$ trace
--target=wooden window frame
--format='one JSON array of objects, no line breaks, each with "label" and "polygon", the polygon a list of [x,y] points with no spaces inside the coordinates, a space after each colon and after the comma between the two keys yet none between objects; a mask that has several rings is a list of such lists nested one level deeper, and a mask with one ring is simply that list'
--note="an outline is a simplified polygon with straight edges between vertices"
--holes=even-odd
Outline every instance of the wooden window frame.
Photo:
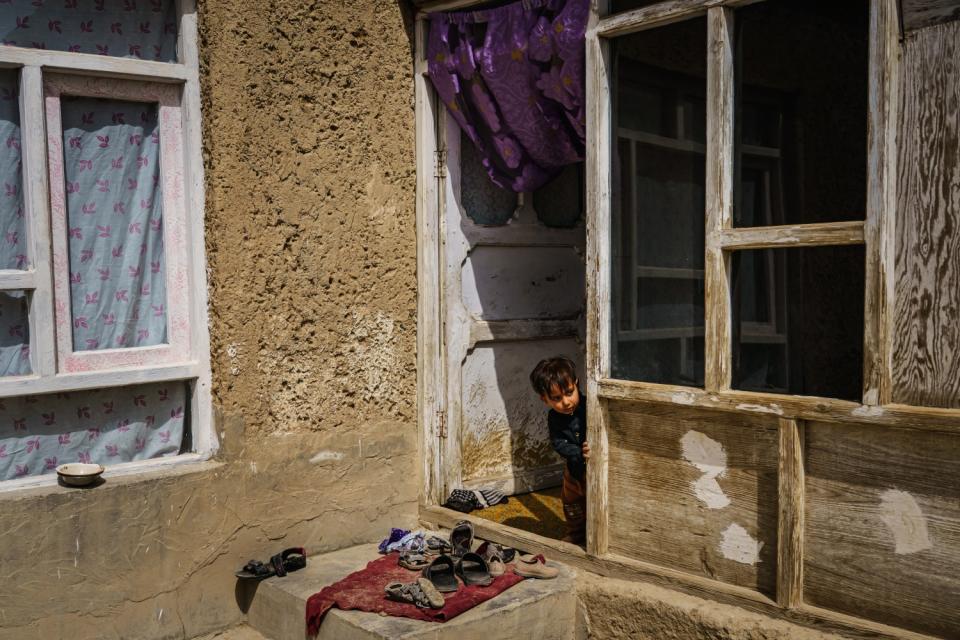
[{"label": "wooden window frame", "polygon": [[[108,474],[123,475],[209,460],[218,447],[212,421],[211,378],[203,223],[204,199],[196,0],[176,0],[178,19],[177,61],[169,63],[0,45],[0,68],[19,70],[24,202],[29,268],[22,271],[0,270],[0,290],[26,290],[30,295],[29,307],[31,374],[0,378],[0,398],[94,389],[169,381],[184,381],[190,388],[191,433],[194,451],[173,457],[111,465]],[[150,347],[83,352],[73,352],[66,253],[64,195],[59,102],[60,93],[160,103],[161,143],[169,343]],[[0,492],[57,484],[52,474],[1,482]]]},{"label": "wooden window frame", "polygon": [[[899,30],[897,0],[870,0],[867,204],[864,221],[734,228],[732,224],[734,139],[733,9],[765,0],[668,0],[634,10],[607,16],[608,0],[593,0],[586,39],[587,157],[586,161],[587,285],[586,400],[592,417],[589,428],[592,456],[588,471],[588,537],[586,549],[438,506],[443,500],[442,449],[448,446],[443,421],[442,283],[439,277],[443,242],[440,220],[444,174],[439,170],[436,128],[443,105],[438,103],[429,84],[425,57],[428,13],[464,9],[481,3],[475,0],[426,0],[417,3],[415,77],[416,112],[418,285],[418,408],[423,476],[420,498],[420,519],[424,524],[449,528],[464,518],[472,523],[478,536],[534,552],[543,552],[570,565],[607,576],[650,581],[694,595],[731,604],[820,630],[859,636],[920,639],[928,636],[803,603],[804,425],[807,420],[960,433],[960,410],[910,406],[891,402],[898,95],[899,89]],[[610,378],[611,279],[611,147],[613,140],[610,94],[610,38],[705,15],[708,21],[707,156],[721,162],[708,162],[705,271],[707,347],[704,388],[618,380]],[[617,399],[777,417],[779,427],[778,476],[777,586],[775,599],[753,590],[609,552],[608,467],[608,403]],[[863,401],[731,390],[731,315],[728,279],[732,251],[749,249],[857,245],[866,246]]]}]

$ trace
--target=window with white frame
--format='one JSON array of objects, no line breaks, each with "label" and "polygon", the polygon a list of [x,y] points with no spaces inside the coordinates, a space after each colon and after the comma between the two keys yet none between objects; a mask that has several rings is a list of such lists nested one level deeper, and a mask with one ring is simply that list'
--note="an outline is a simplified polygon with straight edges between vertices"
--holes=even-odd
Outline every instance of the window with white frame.
[{"label": "window with white frame", "polygon": [[149,460],[187,459],[181,453],[210,453],[208,344],[205,323],[195,10],[188,3],[171,0],[126,0],[122,3],[82,0],[51,4],[12,0],[0,16],[0,221],[0,471],[0,481],[52,474],[62,462],[91,462],[136,469]]}]

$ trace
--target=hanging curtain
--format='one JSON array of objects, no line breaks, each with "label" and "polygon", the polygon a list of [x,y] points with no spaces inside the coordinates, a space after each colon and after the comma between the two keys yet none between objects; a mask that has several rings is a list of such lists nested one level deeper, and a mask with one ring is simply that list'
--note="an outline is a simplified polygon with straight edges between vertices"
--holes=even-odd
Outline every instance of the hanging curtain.
[{"label": "hanging curtain", "polygon": [[189,394],[183,381],[135,386],[0,399],[0,480],[54,473],[59,464],[73,462],[98,463],[106,465],[178,455],[187,432]]},{"label": "hanging curtain", "polygon": [[166,295],[162,222],[162,193],[160,185],[159,126],[157,105],[95,98],[64,97],[62,103],[64,164],[69,228],[69,260],[74,351],[151,346],[166,343],[167,334],[165,305]]},{"label": "hanging curtain", "polygon": [[176,61],[177,19],[176,6],[174,0],[0,0],[0,41],[3,45],[169,62]]},{"label": "hanging curtain", "polygon": [[442,102],[479,151],[485,168],[494,184],[516,192],[532,192],[556,176],[564,166],[583,160],[585,133],[585,41],[584,37],[590,0],[519,0],[504,6],[480,11],[440,13],[432,14],[427,51],[429,76]]}]

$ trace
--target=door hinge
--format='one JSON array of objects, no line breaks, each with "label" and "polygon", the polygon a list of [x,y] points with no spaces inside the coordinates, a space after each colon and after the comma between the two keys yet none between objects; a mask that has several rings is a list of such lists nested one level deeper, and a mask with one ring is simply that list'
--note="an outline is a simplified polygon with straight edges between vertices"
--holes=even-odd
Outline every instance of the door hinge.
[{"label": "door hinge", "polygon": [[446,412],[442,410],[437,412],[438,424],[438,437],[442,439],[447,438],[446,416]]},{"label": "door hinge", "polygon": [[446,149],[439,149],[435,151],[435,178],[446,178],[446,167],[447,153]]}]

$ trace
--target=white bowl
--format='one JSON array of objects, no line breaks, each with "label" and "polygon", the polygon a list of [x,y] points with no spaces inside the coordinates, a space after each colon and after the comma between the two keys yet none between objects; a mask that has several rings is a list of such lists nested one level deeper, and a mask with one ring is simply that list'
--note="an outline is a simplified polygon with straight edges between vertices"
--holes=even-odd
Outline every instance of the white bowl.
[{"label": "white bowl", "polygon": [[64,483],[71,486],[85,486],[91,484],[96,481],[105,469],[101,464],[78,463],[68,463],[57,466],[56,470],[57,474]]}]

